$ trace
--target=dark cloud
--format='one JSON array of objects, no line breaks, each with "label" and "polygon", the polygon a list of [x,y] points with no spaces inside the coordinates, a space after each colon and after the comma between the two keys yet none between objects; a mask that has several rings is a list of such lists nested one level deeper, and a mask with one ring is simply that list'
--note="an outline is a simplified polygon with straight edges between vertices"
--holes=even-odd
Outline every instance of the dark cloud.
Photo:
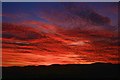
[{"label": "dark cloud", "polygon": [[85,52],[91,52],[89,53],[94,52],[95,52],[95,50],[82,50]]},{"label": "dark cloud", "polygon": [[3,40],[2,43],[5,44],[12,44],[22,46],[30,46],[35,45],[30,43],[24,42],[20,42],[8,41]]},{"label": "dark cloud", "polygon": [[[40,15],[39,14],[43,16],[40,16],[42,18],[47,20],[52,23],[62,26],[69,28],[78,27],[85,29],[95,28],[94,29],[109,27],[107,26],[110,25],[111,21],[110,18],[107,17],[100,14],[96,11],[91,8],[85,4],[83,3],[84,4],[80,3],[61,3],[64,7],[63,6],[63,10],[53,8],[49,10],[49,9],[39,13],[38,16]],[[110,29],[113,26],[109,26]]]},{"label": "dark cloud", "polygon": [[[106,17],[101,15],[91,8],[85,4],[83,3],[84,4],[75,3],[71,3],[67,5],[65,4],[64,6],[66,11],[67,10],[69,13],[70,11],[70,14],[74,15],[87,20],[88,21],[90,21],[95,24],[101,25],[106,24],[110,24],[111,22],[110,18]],[[79,5],[78,6],[78,4],[79,4]]]},{"label": "dark cloud", "polygon": [[22,53],[31,53],[31,51],[23,50],[20,51],[19,49],[17,52]]},{"label": "dark cloud", "polygon": [[40,33],[36,32],[36,30],[35,29],[31,27],[27,27],[22,25],[13,24],[7,23],[3,23],[3,27],[2,28],[3,31],[2,34],[3,32],[2,37],[5,38],[14,38],[20,40],[32,40],[37,39],[46,38],[46,35],[44,34],[41,33],[43,32],[38,32]]},{"label": "dark cloud", "polygon": [[94,13],[89,14],[88,20],[89,19],[94,23],[102,25],[101,24],[103,25],[104,24],[110,24],[111,22],[111,21],[108,17],[104,17],[104,16],[98,14],[98,13],[92,12]]},{"label": "dark cloud", "polygon": [[14,36],[15,35],[8,32],[5,33],[4,31],[2,34],[3,39],[4,38],[13,38]]},{"label": "dark cloud", "polygon": [[28,50],[36,50],[34,48],[24,47],[19,47],[16,49]]}]

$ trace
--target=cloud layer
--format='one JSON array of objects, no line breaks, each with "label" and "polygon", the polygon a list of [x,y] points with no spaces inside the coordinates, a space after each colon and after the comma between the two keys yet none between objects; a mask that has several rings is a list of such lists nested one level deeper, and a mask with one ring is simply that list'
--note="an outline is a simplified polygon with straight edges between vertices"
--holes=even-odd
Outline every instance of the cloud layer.
[{"label": "cloud layer", "polygon": [[[2,52],[3,66],[17,66],[36,65],[41,65],[62,64],[90,64],[96,62],[105,62],[105,63],[109,62],[115,64],[119,63],[118,49],[120,48],[118,39],[119,40],[117,32],[117,26],[115,26],[111,25],[111,19],[98,13],[98,12],[93,9],[88,7],[86,4],[82,4],[78,5],[80,3],[60,3],[62,6],[62,8],[47,7],[43,10],[41,11],[37,11],[34,15],[37,16],[36,20],[32,19],[33,15],[34,14],[29,15],[29,17],[24,15],[20,15],[20,17],[14,17],[18,19],[18,20],[14,21],[13,18],[3,14],[2,33]],[[22,14],[28,14],[23,12]],[[6,16],[8,20],[5,19]],[[10,19],[11,19],[11,21],[7,21]],[[9,16],[11,15],[10,13]],[[39,18],[40,20],[37,19]]]}]

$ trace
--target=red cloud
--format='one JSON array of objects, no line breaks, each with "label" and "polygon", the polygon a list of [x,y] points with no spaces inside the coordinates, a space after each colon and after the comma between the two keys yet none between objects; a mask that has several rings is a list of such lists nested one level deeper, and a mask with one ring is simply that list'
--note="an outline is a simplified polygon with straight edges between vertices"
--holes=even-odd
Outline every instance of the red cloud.
[{"label": "red cloud", "polygon": [[[2,51],[3,57],[2,55],[3,66],[17,66],[36,65],[41,65],[60,64],[82,64],[93,63],[98,61],[105,62],[118,63],[118,53],[117,49],[119,48],[116,44],[115,46],[116,41],[113,41],[117,39],[115,35],[114,33],[106,30],[99,32],[90,31],[92,30],[92,29],[88,31],[84,29],[82,30],[78,28],[75,28],[69,29],[61,27],[61,28],[55,25],[52,25],[40,22],[32,21],[27,21],[29,22],[24,22],[24,25],[15,24],[7,23],[3,23],[3,29],[2,44]],[[30,26],[31,24],[32,26],[31,28]],[[115,37],[111,37],[114,35]],[[26,24],[29,24],[29,27],[28,25]],[[34,24],[34,28],[33,26]]]}]

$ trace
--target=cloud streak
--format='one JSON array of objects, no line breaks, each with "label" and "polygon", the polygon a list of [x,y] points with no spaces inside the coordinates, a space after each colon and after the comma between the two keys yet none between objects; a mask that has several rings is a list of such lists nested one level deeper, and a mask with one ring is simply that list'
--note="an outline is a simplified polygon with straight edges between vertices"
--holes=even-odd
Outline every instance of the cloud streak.
[{"label": "cloud streak", "polygon": [[[83,4],[79,5],[77,5],[81,3],[59,3],[62,5],[62,9],[60,8],[55,9],[54,7],[48,8],[48,7],[42,11],[37,11],[37,12],[36,16],[39,17],[35,20],[28,19],[24,19],[14,23],[10,21],[11,22],[5,23],[7,22],[4,18],[2,29],[3,27],[2,36],[2,52],[3,56],[2,58],[3,62],[3,66],[17,66],[36,65],[41,65],[62,64],[90,64],[96,62],[105,62],[105,63],[109,62],[115,64],[116,64],[120,63],[118,60],[119,58],[118,54],[118,50],[120,46],[118,45],[119,41],[117,30],[117,26],[112,26],[111,23],[111,19],[107,17],[100,14],[93,9],[86,7],[88,6]],[[43,19],[45,20],[41,21],[43,20],[37,20],[38,18]],[[25,17],[24,14],[23,17]]]}]

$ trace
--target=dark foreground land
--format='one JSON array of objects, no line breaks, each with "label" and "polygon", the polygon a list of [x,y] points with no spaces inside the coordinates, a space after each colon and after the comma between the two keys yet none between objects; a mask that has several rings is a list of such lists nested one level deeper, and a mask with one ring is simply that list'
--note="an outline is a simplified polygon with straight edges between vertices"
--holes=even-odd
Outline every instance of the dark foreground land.
[{"label": "dark foreground land", "polygon": [[34,66],[18,67],[3,67],[2,70],[3,73],[2,74],[3,77],[1,78],[4,80],[9,80],[7,79],[13,80],[13,79],[17,80],[21,79],[22,80],[26,79],[27,80],[31,79],[36,80],[36,79],[43,80],[61,80],[65,79],[66,80],[70,79],[75,80],[85,80],[83,79],[92,80],[92,79],[99,80],[97,79],[104,80],[102,79],[107,80],[120,80],[120,76],[119,71],[120,71],[119,67],[120,65],[116,64],[117,65],[113,64],[97,63],[93,64],[87,65],[81,64],[82,65],[78,64],[60,65],[54,64],[56,65],[46,66]]}]

